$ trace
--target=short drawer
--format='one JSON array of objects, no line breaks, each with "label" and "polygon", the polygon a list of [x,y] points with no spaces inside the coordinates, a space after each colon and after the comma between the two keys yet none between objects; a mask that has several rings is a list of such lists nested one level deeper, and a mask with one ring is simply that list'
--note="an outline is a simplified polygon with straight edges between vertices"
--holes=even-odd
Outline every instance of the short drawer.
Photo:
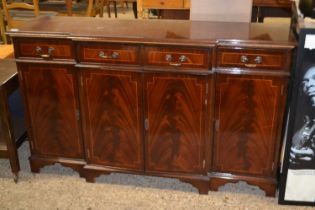
[{"label": "short drawer", "polygon": [[208,70],[211,63],[210,49],[187,48],[175,47],[145,47],[145,56],[146,54],[145,63],[147,65],[158,66],[184,68],[197,69],[201,69]]},{"label": "short drawer", "polygon": [[15,48],[16,56],[17,58],[22,57],[38,58],[45,59],[74,59],[74,55],[72,47],[72,42],[69,40],[54,40],[50,39],[44,40],[30,39],[24,39],[22,40],[16,40]]},{"label": "short drawer", "polygon": [[148,8],[170,8],[168,9],[175,8],[173,9],[183,8],[184,6],[184,0],[143,0],[143,7]]},{"label": "short drawer", "polygon": [[139,46],[135,45],[117,44],[111,44],[93,43],[87,44],[83,43],[78,45],[79,51],[79,61],[82,62],[89,62],[104,63],[125,64],[129,64],[133,65],[139,63]]},{"label": "short drawer", "polygon": [[237,67],[249,69],[267,69],[283,71],[289,71],[290,61],[290,55],[289,51],[282,50],[264,49],[241,49],[219,48],[217,52],[217,67]]}]

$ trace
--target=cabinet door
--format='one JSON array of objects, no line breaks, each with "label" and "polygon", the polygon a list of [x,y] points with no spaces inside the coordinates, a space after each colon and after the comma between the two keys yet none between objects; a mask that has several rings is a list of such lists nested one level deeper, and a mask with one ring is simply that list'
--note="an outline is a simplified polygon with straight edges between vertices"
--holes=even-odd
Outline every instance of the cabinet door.
[{"label": "cabinet door", "polygon": [[88,150],[88,161],[94,164],[140,170],[144,169],[143,158],[143,120],[141,116],[141,99],[142,83],[139,73],[130,72],[85,69],[81,70],[82,84],[82,102],[85,114],[84,119],[84,124],[85,138],[87,142]]},{"label": "cabinet door", "polygon": [[262,175],[270,176],[277,161],[283,116],[286,97],[284,93],[287,83],[287,78],[280,77],[276,77],[240,75],[217,75],[217,80],[215,93],[216,97],[215,113],[216,121],[215,130],[216,128],[214,147],[214,170],[220,172],[226,172],[243,174]]},{"label": "cabinet door", "polygon": [[147,74],[144,79],[145,89],[145,113],[146,117],[145,121],[146,133],[146,170],[160,172],[175,172],[198,173],[202,173],[204,166],[205,123],[206,101],[206,90],[207,76],[196,76],[180,74],[160,74]]},{"label": "cabinet door", "polygon": [[84,153],[81,138],[79,117],[78,113],[79,107],[77,89],[77,80],[72,66],[41,64],[21,64],[17,66],[20,72],[20,78],[22,82],[22,87],[26,103],[27,115],[31,129],[31,136],[33,144],[33,150],[36,154],[72,158],[84,158]]}]

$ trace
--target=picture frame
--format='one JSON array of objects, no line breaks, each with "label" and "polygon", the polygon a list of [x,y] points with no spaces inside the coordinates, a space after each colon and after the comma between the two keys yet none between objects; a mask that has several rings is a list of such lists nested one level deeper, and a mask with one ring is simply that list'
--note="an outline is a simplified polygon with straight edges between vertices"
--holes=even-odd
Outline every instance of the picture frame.
[{"label": "picture frame", "polygon": [[278,204],[315,206],[315,28],[301,28],[299,35],[299,42],[296,61],[294,67],[291,80],[291,95],[288,108],[287,127],[284,137],[285,141],[283,164],[280,170],[281,178],[280,176],[279,197]]}]

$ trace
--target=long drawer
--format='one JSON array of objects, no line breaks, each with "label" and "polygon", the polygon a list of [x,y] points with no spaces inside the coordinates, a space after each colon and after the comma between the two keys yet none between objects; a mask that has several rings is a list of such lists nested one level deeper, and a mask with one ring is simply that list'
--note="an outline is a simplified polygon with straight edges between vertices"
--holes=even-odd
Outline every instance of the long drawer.
[{"label": "long drawer", "polygon": [[179,8],[183,8],[184,6],[184,0],[143,0],[143,7],[148,8],[175,8],[173,9]]},{"label": "long drawer", "polygon": [[289,52],[284,50],[260,49],[236,48],[218,48],[217,53],[217,67],[241,68],[258,70],[259,69],[275,70],[282,71],[289,71],[290,61],[288,54]]},{"label": "long drawer", "polygon": [[20,58],[22,57],[26,58],[47,59],[74,59],[74,54],[71,40],[62,39],[57,41],[56,40],[48,39],[18,39],[16,40],[15,41],[15,50],[16,58]]},{"label": "long drawer", "polygon": [[79,62],[96,63],[102,63],[123,64],[128,64],[135,65],[139,63],[139,46],[130,44],[122,44],[92,43],[78,43],[78,52],[79,52],[78,56]]},{"label": "long drawer", "polygon": [[197,48],[181,47],[167,47],[153,46],[149,46],[145,48],[145,56],[144,61],[145,65],[154,66],[160,66],[179,69],[185,69],[190,68],[188,69],[208,70],[211,65],[211,54],[209,49],[201,48],[202,49]]}]

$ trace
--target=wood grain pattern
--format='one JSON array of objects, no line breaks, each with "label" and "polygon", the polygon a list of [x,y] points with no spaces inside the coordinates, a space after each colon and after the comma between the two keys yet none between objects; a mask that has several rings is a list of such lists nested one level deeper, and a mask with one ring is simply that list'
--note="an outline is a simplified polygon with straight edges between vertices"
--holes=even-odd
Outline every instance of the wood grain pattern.
[{"label": "wood grain pattern", "polygon": [[205,132],[205,109],[206,87],[207,77],[186,75],[164,74],[147,74],[145,77],[145,111],[148,122],[148,126],[146,134],[146,169],[150,171],[184,172],[191,173],[202,173],[203,168]]},{"label": "wood grain pattern", "polygon": [[[165,66],[172,67],[172,64],[180,64],[180,66],[176,66],[174,67],[183,68],[196,68],[208,70],[208,66],[211,65],[211,59],[209,56],[209,49],[203,49],[205,50],[192,48],[174,47],[156,47],[150,46],[152,47],[146,47],[145,49],[145,53],[146,57],[145,62],[148,65]],[[188,59],[186,61],[182,62],[179,61],[180,56],[184,56]],[[170,61],[166,60],[166,56],[168,56],[169,54],[172,58]]]},{"label": "wood grain pattern", "polygon": [[[137,64],[139,59],[139,47],[135,45],[112,44],[89,43],[85,43],[78,46],[79,50],[79,60],[82,62],[90,62],[105,63],[126,64]],[[104,52],[104,56],[106,56],[109,58],[103,58],[99,56],[99,52]],[[118,53],[118,57],[117,58],[113,58],[110,56],[114,53]]]},{"label": "wood grain pattern", "polygon": [[[217,61],[217,67],[237,67],[253,69],[270,69],[278,71],[290,71],[290,66],[291,60],[287,53],[289,51],[285,51],[275,50],[273,51],[269,49],[268,50],[262,49],[255,49],[233,48],[235,49],[227,48],[221,48],[218,50]],[[245,63],[241,62],[241,56],[245,56],[248,58],[248,62]],[[257,57],[261,57],[261,63],[256,64],[255,60]]]},{"label": "wood grain pattern", "polygon": [[25,64],[17,66],[21,76],[24,95],[26,102],[26,106],[28,113],[28,118],[31,129],[29,132],[33,143],[35,153],[41,155],[46,155],[73,158],[83,158],[84,156],[80,132],[80,125],[77,116],[78,108],[77,81],[72,66],[52,65],[30,65]]},{"label": "wood grain pattern", "polygon": [[235,173],[256,175],[273,176],[277,163],[278,148],[277,144],[280,140],[279,134],[284,110],[285,96],[283,92],[286,87],[287,81],[286,77],[245,76],[236,75],[218,75],[216,89],[216,119],[220,121],[216,125],[216,130],[214,152],[214,171]]},{"label": "wood grain pattern", "polygon": [[143,159],[143,138],[142,134],[143,120],[141,114],[141,90],[142,92],[141,78],[137,73],[114,71],[109,71],[89,69],[85,69],[80,72],[82,72],[83,88],[82,86],[83,96],[83,106],[85,110],[85,138],[87,141],[90,152],[90,163],[97,164],[134,169],[143,170],[144,166]]},{"label": "wood grain pattern", "polygon": [[[51,47],[54,49],[52,53],[52,58],[61,59],[69,59],[74,58],[74,55],[72,47],[72,42],[69,40],[58,40],[58,41],[50,39],[29,39],[21,40],[17,39],[16,42],[15,47],[15,51],[16,57],[33,57],[40,58],[40,54],[48,54],[48,48]],[[41,47],[42,49],[42,53],[35,52],[37,47]]]}]

